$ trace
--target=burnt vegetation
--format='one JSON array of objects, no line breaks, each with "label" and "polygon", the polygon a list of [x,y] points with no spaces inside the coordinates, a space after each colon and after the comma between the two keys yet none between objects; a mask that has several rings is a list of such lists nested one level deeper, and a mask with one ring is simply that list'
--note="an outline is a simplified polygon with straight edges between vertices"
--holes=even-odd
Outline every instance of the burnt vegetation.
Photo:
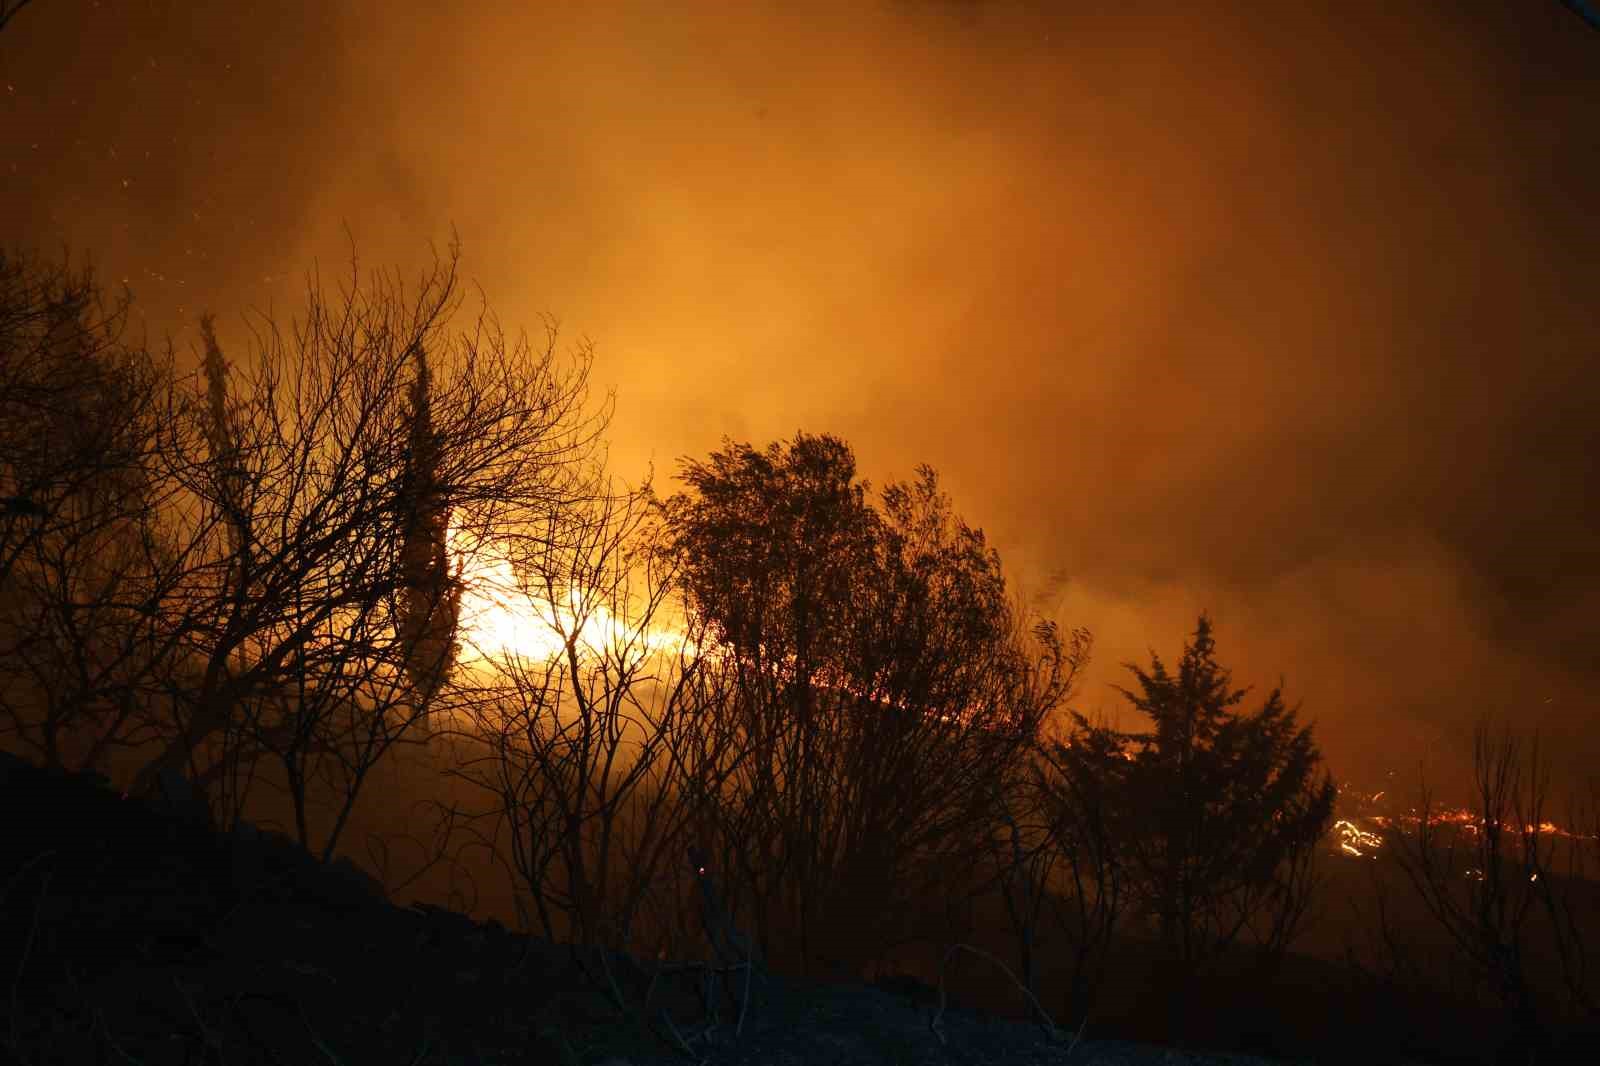
[{"label": "burnt vegetation", "polygon": [[[934,1047],[950,1048],[952,1012],[981,1010],[1037,1021],[1068,1050],[1073,1033],[1336,1061],[1552,1061],[1596,1024],[1593,849],[1600,825],[1567,838],[1539,832],[1551,784],[1515,738],[1480,735],[1476,832],[1397,823],[1378,862],[1336,860],[1328,838],[1337,795],[1309,727],[1276,689],[1246,710],[1202,614],[1173,672],[1155,654],[1122,693],[1145,730],[1121,730],[1070,709],[1093,639],[1021,604],[982,532],[959,517],[931,467],[874,490],[841,439],[803,433],[763,448],[733,441],[680,467],[678,492],[621,484],[603,466],[608,407],[589,396],[589,350],[506,335],[487,311],[463,315],[454,251],[412,286],[389,274],[311,283],[293,323],[259,320],[237,353],[208,318],[194,359],[153,352],[126,335],[126,300],[107,302],[89,273],[8,252],[0,260],[0,704],[6,828],[0,875],[7,1050],[22,1061],[179,1061],[283,1061],[597,1061],[608,1053],[734,1062],[763,1017],[783,1017],[785,981],[878,983],[926,1014]],[[522,594],[551,607],[541,650],[484,669],[463,615],[467,581],[490,546]],[[519,932],[394,902],[416,884],[471,912],[486,892]]]}]

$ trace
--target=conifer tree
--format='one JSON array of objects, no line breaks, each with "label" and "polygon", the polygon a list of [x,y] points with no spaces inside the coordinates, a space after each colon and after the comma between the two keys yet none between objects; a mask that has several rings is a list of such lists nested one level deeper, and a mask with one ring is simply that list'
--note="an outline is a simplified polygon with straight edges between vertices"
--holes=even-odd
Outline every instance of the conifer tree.
[{"label": "conifer tree", "polygon": [[1174,957],[1188,966],[1227,948],[1265,912],[1282,903],[1290,868],[1322,838],[1330,819],[1336,791],[1330,778],[1315,780],[1321,757],[1308,726],[1302,728],[1276,688],[1253,715],[1233,712],[1249,691],[1230,689],[1231,673],[1216,662],[1211,622],[1203,613],[1174,677],[1156,655],[1148,672],[1128,663],[1141,691],[1118,690],[1153,723],[1150,732],[1123,735],[1135,747],[1120,754],[1132,762],[1124,779],[1127,791],[1125,851],[1137,898],[1156,921],[1162,943]]},{"label": "conifer tree", "polygon": [[202,369],[207,395],[206,437],[213,464],[217,498],[222,502],[228,533],[228,546],[233,557],[230,570],[234,592],[241,597],[248,595],[251,571],[251,525],[245,490],[246,485],[236,416],[228,404],[228,367],[215,334],[213,317],[208,314],[201,317],[200,326],[204,350]]},{"label": "conifer tree", "polygon": [[403,496],[402,586],[399,625],[405,651],[405,669],[420,703],[427,704],[450,676],[457,651],[455,641],[460,605],[460,583],[450,571],[447,537],[450,511],[440,476],[441,443],[432,423],[431,378],[423,347],[412,348],[417,370],[409,395],[411,407],[407,466],[408,490]]},{"label": "conifer tree", "polygon": [[1280,960],[1304,922],[1314,880],[1315,849],[1330,824],[1336,791],[1330,776],[1319,772],[1321,757],[1309,726],[1301,727],[1277,688],[1254,714],[1234,712],[1249,690],[1231,688],[1231,674],[1216,661],[1211,622],[1203,613],[1174,676],[1156,654],[1148,671],[1129,663],[1140,690],[1117,689],[1152,723],[1149,732],[1121,732],[1089,724],[1080,717],[1068,761],[1107,786],[1107,823],[1116,842],[1114,859],[1133,906],[1152,922],[1169,969],[1166,993],[1174,1039],[1184,1038],[1190,984],[1203,964],[1242,943],[1254,944],[1265,975]]}]

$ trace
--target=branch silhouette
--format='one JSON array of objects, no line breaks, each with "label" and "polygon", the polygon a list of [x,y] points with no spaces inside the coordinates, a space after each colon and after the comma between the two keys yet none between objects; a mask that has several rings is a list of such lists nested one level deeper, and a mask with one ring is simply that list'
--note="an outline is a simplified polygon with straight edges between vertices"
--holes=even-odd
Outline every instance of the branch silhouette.
[{"label": "branch silhouette", "polygon": [[13,3],[6,4],[5,0],[0,0],[0,32],[4,31],[10,22],[25,8],[30,4],[33,0],[17,0]]}]

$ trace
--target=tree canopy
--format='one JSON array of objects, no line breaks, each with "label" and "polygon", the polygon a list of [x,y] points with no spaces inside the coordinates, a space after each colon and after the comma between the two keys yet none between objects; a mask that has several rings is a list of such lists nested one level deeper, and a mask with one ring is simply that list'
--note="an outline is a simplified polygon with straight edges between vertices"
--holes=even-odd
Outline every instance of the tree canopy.
[{"label": "tree canopy", "polygon": [[1311,856],[1330,823],[1336,791],[1330,776],[1318,774],[1321,758],[1309,725],[1302,727],[1277,688],[1253,714],[1234,712],[1250,690],[1231,688],[1231,674],[1216,661],[1211,621],[1202,613],[1174,676],[1153,652],[1149,671],[1128,663],[1139,690],[1118,689],[1151,724],[1149,731],[1121,733],[1077,719],[1080,734],[1089,742],[1057,751],[1065,762],[1093,760],[1121,794],[1116,819],[1122,859],[1136,905],[1153,920],[1162,943],[1173,957],[1189,966],[1226,949],[1247,931],[1261,946],[1281,952],[1302,918]]},{"label": "tree canopy", "polygon": [[1008,599],[999,558],[979,531],[956,517],[931,468],[922,467],[915,482],[888,484],[874,504],[848,445],[834,437],[802,434],[762,450],[730,442],[703,462],[686,461],[682,477],[691,490],[666,500],[665,513],[690,606],[723,641],[743,678],[740,714],[752,752],[724,809],[725,866],[743,864],[748,891],[782,913],[807,964],[831,957],[850,965],[865,936],[882,934],[902,901],[933,871],[969,866],[982,845],[997,779],[1015,771],[1075,668],[1048,625],[1030,633]]}]

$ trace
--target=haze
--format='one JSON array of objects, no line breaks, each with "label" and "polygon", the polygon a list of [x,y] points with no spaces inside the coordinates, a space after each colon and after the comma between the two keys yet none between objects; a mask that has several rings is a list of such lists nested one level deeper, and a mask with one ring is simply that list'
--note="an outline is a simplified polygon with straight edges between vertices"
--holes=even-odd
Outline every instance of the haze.
[{"label": "haze", "polygon": [[245,349],[247,307],[295,312],[311,265],[337,276],[354,240],[364,266],[415,270],[456,231],[484,296],[507,326],[537,331],[541,312],[597,343],[596,380],[617,389],[610,460],[620,476],[670,478],[680,456],[705,456],[725,435],[762,445],[801,429],[844,436],[875,484],[930,462],[968,520],[988,531],[1022,590],[1066,623],[1092,629],[1098,652],[1078,706],[1116,711],[1122,661],[1175,660],[1202,607],[1217,620],[1220,658],[1264,694],[1282,676],[1341,780],[1454,773],[1481,714],[1540,731],[1567,770],[1594,764],[1600,596],[1595,369],[1600,360],[1600,38],[1559,3],[1339,4],[1309,15],[1250,5],[1018,5],[995,3],[556,6],[42,0],[0,36],[0,223],[21,242],[90,255],[108,282],[127,280],[151,334],[189,352],[199,311],[218,311],[225,344]]}]

